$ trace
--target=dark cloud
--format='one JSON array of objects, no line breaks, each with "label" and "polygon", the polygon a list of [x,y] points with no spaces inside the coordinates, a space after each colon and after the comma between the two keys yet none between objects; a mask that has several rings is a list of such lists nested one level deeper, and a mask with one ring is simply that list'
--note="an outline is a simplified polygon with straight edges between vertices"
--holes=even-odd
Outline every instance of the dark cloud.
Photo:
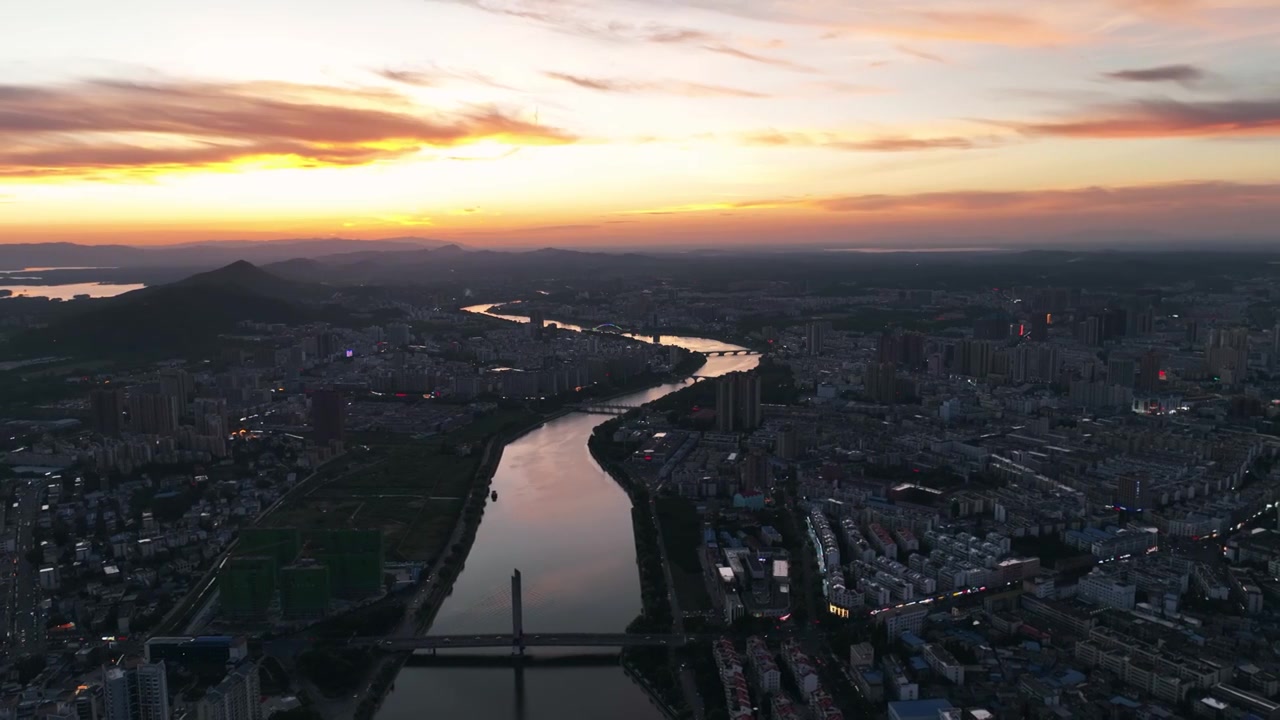
[{"label": "dark cloud", "polygon": [[815,68],[790,61],[785,59],[762,55],[726,45],[704,45],[704,49],[714,52],[758,63],[770,65],[798,72],[811,73],[818,72]]},{"label": "dark cloud", "polygon": [[1205,74],[1202,70],[1194,66],[1182,64],[1177,64],[1147,68],[1122,70],[1104,73],[1104,77],[1114,80],[1149,83],[1154,82],[1175,82],[1186,85],[1194,83],[1204,78]]},{"label": "dark cloud", "polygon": [[918,49],[910,46],[900,44],[895,46],[895,49],[904,54],[931,62],[946,64],[949,62],[941,56]]},{"label": "dark cloud", "polygon": [[1234,136],[1280,136],[1280,99],[1185,102],[1168,99],[1155,99],[1092,109],[1071,117],[1060,119],[1029,122],[996,122],[1028,135],[1089,138],[1229,137]]},{"label": "dark cloud", "polygon": [[596,78],[549,71],[543,74],[548,77],[595,91],[617,93],[655,92],[679,95],[690,97],[720,97],[763,98],[768,96],[761,93],[725,86],[678,81],[640,81],[612,78]]},{"label": "dark cloud", "polygon": [[663,44],[696,44],[717,40],[717,35],[699,29],[655,23],[634,23],[623,21],[595,22],[582,17],[575,12],[576,8],[564,3],[554,2],[514,2],[499,0],[434,0],[468,7],[491,14],[508,16],[537,22],[559,32],[602,40],[649,42]]},{"label": "dark cloud", "polygon": [[386,79],[405,84],[420,87],[436,87],[442,84],[445,78],[435,73],[416,70],[406,70],[384,69],[377,71],[377,74]]},{"label": "dark cloud", "polygon": [[167,83],[137,84],[112,81],[89,81],[74,84],[44,87],[0,85],[0,175],[74,174],[93,169],[138,169],[214,165],[253,159],[275,159],[303,165],[353,165],[406,155],[429,147],[447,148],[482,139],[496,139],[516,145],[570,143],[577,139],[563,130],[536,125],[493,107],[452,114],[431,113],[397,94],[379,90],[346,89],[276,83],[264,84]]},{"label": "dark cloud", "polygon": [[736,46],[727,38],[719,34],[699,29],[655,23],[636,23],[619,20],[604,22],[589,20],[578,13],[579,6],[548,0],[537,2],[513,2],[506,0],[433,0],[466,6],[485,12],[534,21],[559,32],[600,40],[698,46],[705,50],[800,72],[816,72],[813,68],[784,59],[759,54]]}]

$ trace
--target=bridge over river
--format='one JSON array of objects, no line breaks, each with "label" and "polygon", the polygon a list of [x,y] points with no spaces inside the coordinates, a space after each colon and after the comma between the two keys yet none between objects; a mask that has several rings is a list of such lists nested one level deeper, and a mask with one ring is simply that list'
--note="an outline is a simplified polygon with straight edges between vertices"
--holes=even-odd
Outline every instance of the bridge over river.
[{"label": "bridge over river", "polygon": [[677,646],[701,639],[700,635],[680,634],[597,633],[548,633],[526,634],[523,628],[522,595],[522,578],[519,569],[513,571],[511,579],[511,598],[512,632],[499,634],[399,636],[382,638],[374,637],[354,637],[347,644],[359,646],[374,646],[390,652],[455,648],[465,649],[480,648],[511,647],[513,654],[522,654],[527,647],[602,647],[617,648],[653,646]]}]

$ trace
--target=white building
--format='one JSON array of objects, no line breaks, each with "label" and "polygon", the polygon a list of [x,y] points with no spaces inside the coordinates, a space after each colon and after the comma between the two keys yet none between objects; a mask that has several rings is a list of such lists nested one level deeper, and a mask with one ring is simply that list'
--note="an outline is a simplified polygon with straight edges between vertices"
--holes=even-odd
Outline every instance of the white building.
[{"label": "white building", "polygon": [[965,667],[948,651],[943,646],[936,644],[926,644],[923,651],[923,657],[932,669],[939,675],[955,684],[960,685],[964,683]]},{"label": "white building", "polygon": [[1084,601],[1108,607],[1131,610],[1135,607],[1137,589],[1134,584],[1118,577],[1095,569],[1079,581],[1077,589],[1077,596]]},{"label": "white building", "polygon": [[208,691],[197,705],[197,720],[262,720],[263,715],[260,700],[260,687],[258,667],[250,661],[243,661],[228,674],[218,685]]},{"label": "white building", "polygon": [[106,710],[106,720],[170,720],[171,716],[164,662],[138,664],[134,667],[109,666],[103,670],[104,702]]}]

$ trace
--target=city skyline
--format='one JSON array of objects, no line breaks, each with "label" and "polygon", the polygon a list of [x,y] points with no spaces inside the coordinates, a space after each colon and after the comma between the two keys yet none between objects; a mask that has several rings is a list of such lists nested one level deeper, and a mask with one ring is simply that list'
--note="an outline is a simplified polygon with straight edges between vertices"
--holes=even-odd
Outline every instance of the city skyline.
[{"label": "city skyline", "polygon": [[785,245],[905,248],[1264,242],[1280,217],[1280,79],[1274,71],[1280,10],[1265,0],[1087,0],[1067,6],[1035,6],[996,0],[964,5],[925,0],[906,5],[861,6],[824,0],[729,1],[381,0],[372,6],[287,0],[264,7],[238,0],[199,10],[151,0],[128,0],[106,7],[83,0],[0,9],[0,242],[170,243],[220,239],[424,236],[480,247]]}]

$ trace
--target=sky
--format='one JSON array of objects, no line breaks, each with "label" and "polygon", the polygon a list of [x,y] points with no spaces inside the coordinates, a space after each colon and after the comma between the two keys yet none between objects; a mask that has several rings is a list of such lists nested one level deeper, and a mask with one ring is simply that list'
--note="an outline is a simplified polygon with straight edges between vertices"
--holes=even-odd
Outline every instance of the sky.
[{"label": "sky", "polygon": [[423,236],[478,246],[708,247],[749,244],[842,247],[1016,247],[1280,243],[1280,3],[1276,0],[879,0],[227,0],[200,3],[166,0],[42,0],[0,3],[0,242],[169,243],[217,239]]}]

